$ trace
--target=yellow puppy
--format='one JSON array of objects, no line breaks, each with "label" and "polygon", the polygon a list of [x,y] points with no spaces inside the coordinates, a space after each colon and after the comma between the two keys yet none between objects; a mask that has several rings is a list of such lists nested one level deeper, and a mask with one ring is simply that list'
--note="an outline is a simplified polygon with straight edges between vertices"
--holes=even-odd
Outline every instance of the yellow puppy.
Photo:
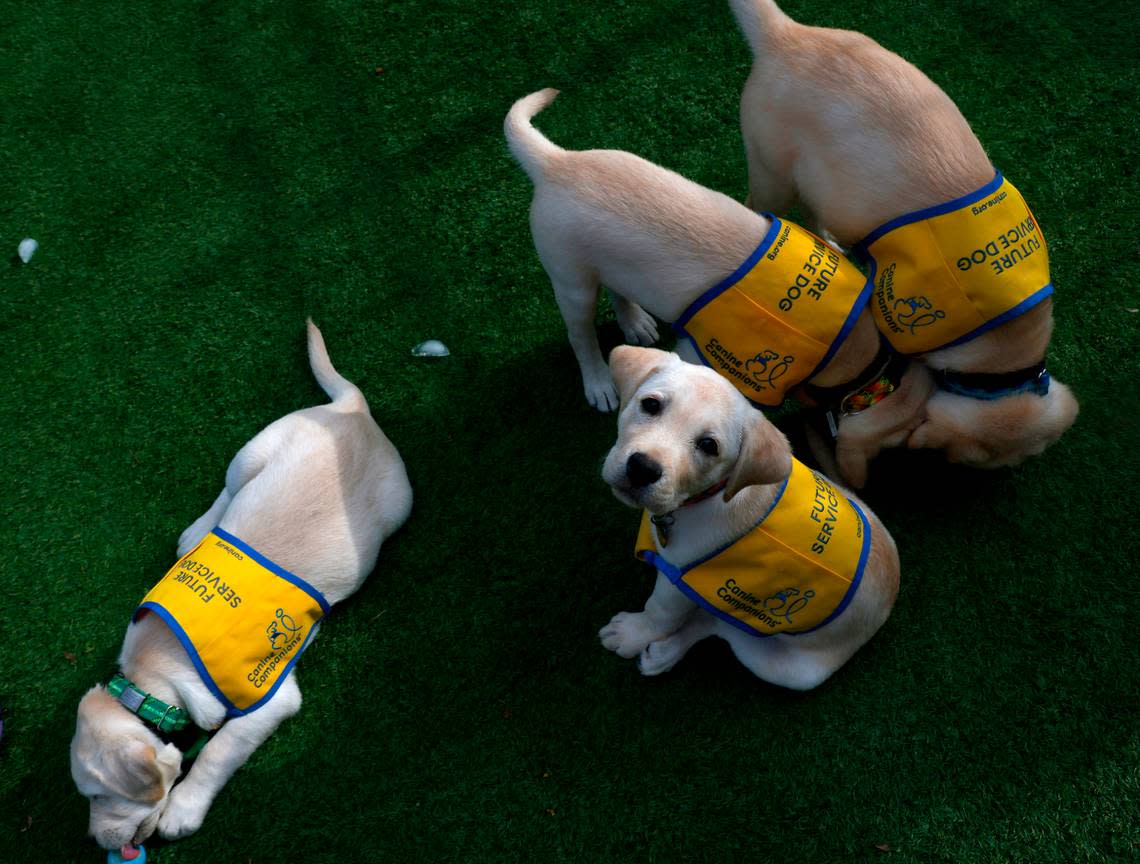
[{"label": "yellow puppy", "polygon": [[[413,496],[401,456],[373,420],[362,392],[333,368],[319,330],[309,322],[308,342],[311,371],[333,402],[294,412],[272,423],[246,443],[229,464],[224,488],[212,506],[183,532],[178,547],[180,561],[149,595],[128,627],[119,660],[121,672],[107,686],[96,685],[81,699],[71,751],[72,774],[80,793],[90,798],[90,833],[101,846],[110,850],[145,841],[155,830],[168,839],[196,832],[220,789],[280,723],[300,710],[301,692],[291,669],[315,629],[302,616],[315,618],[357,590],[374,567],[382,542],[407,519]],[[181,782],[182,750],[171,738],[188,722],[201,729],[217,729]],[[231,639],[235,629],[251,639]]]},{"label": "yellow puppy", "polygon": [[801,691],[817,686],[847,661],[886,622],[898,592],[899,560],[893,538],[866,505],[793,459],[787,439],[725,379],[706,368],[684,363],[676,354],[624,346],[613,350],[610,365],[622,398],[617,440],[604,462],[603,477],[621,501],[646,511],[636,551],[658,568],[657,584],[642,613],[619,613],[598,633],[604,646],[624,657],[639,656],[640,671],[650,676],[671,668],[697,640],[716,635],[728,641],[737,657],[761,679]]},{"label": "yellow puppy", "polygon": [[921,359],[934,373],[940,387],[927,403],[923,423],[910,435],[909,446],[945,449],[948,459],[983,467],[1010,465],[1043,451],[1074,422],[1079,408],[1071,392],[1045,372],[1045,354],[1052,333],[1051,296],[1046,247],[1039,225],[1011,183],[996,172],[965,119],[947,95],[914,66],[860,33],[801,25],[787,17],[772,0],[731,0],[732,8],[753,51],[754,65],[741,97],[741,123],[748,162],[751,206],[780,213],[798,197],[814,214],[818,228],[867,259],[875,285],[871,306],[881,329],[899,351]]}]

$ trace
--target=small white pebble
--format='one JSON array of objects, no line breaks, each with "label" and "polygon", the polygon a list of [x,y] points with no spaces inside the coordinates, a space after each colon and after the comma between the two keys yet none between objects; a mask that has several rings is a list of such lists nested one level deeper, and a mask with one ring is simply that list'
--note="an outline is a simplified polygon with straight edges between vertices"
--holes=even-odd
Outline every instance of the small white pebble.
[{"label": "small white pebble", "polygon": [[28,263],[36,251],[38,247],[37,241],[31,238],[25,238],[19,244],[18,249],[18,253],[23,263]]},{"label": "small white pebble", "polygon": [[412,348],[411,352],[413,356],[420,357],[445,357],[450,355],[449,349],[441,341],[432,339],[418,344]]}]

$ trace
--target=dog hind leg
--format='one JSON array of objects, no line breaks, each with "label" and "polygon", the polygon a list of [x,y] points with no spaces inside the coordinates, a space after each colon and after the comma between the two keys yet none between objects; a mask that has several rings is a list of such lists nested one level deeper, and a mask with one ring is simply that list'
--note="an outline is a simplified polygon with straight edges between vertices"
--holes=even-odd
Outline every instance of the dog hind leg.
[{"label": "dog hind leg", "polygon": [[643,346],[650,346],[657,342],[659,336],[656,322],[653,317],[640,306],[608,288],[607,293],[613,306],[618,323],[628,343]]},{"label": "dog hind leg", "polygon": [[188,526],[181,534],[178,543],[177,554],[180,559],[197,546],[210,530],[217,526],[232,499],[228,489],[224,488],[209,509]]},{"label": "dog hind leg", "polygon": [[180,558],[195,547],[221,520],[226,510],[239,491],[262,471],[277,448],[285,427],[278,422],[270,425],[243,446],[233,458],[227,468],[225,486],[209,509],[184,530],[179,538],[178,553]]}]

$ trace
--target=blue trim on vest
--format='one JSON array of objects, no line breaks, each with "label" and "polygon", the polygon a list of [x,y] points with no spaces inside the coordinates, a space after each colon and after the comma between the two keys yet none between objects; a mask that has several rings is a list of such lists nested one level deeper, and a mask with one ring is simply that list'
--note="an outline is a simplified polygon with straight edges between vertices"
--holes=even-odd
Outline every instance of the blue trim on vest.
[{"label": "blue trim on vest", "polygon": [[956,210],[982,199],[993,193],[1003,182],[1003,175],[995,167],[995,175],[993,179],[977,190],[945,203],[921,209],[895,218],[874,229],[852,248],[852,253],[866,261],[869,257],[866,248],[887,233],[901,226]]},{"label": "blue trim on vest", "polygon": [[215,525],[211,531],[221,539],[233,545],[250,556],[261,565],[281,578],[299,588],[316,600],[320,606],[325,616],[330,612],[331,607],[321,593],[307,582],[289,571],[281,567],[235,536]]}]

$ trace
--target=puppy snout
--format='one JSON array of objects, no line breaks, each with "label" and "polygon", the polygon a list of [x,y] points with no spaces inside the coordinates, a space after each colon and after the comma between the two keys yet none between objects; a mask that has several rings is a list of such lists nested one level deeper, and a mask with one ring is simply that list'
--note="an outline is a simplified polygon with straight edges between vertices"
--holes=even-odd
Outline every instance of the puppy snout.
[{"label": "puppy snout", "polygon": [[626,470],[627,478],[633,487],[638,488],[651,485],[661,478],[663,472],[660,464],[642,452],[634,452],[627,461]]}]

